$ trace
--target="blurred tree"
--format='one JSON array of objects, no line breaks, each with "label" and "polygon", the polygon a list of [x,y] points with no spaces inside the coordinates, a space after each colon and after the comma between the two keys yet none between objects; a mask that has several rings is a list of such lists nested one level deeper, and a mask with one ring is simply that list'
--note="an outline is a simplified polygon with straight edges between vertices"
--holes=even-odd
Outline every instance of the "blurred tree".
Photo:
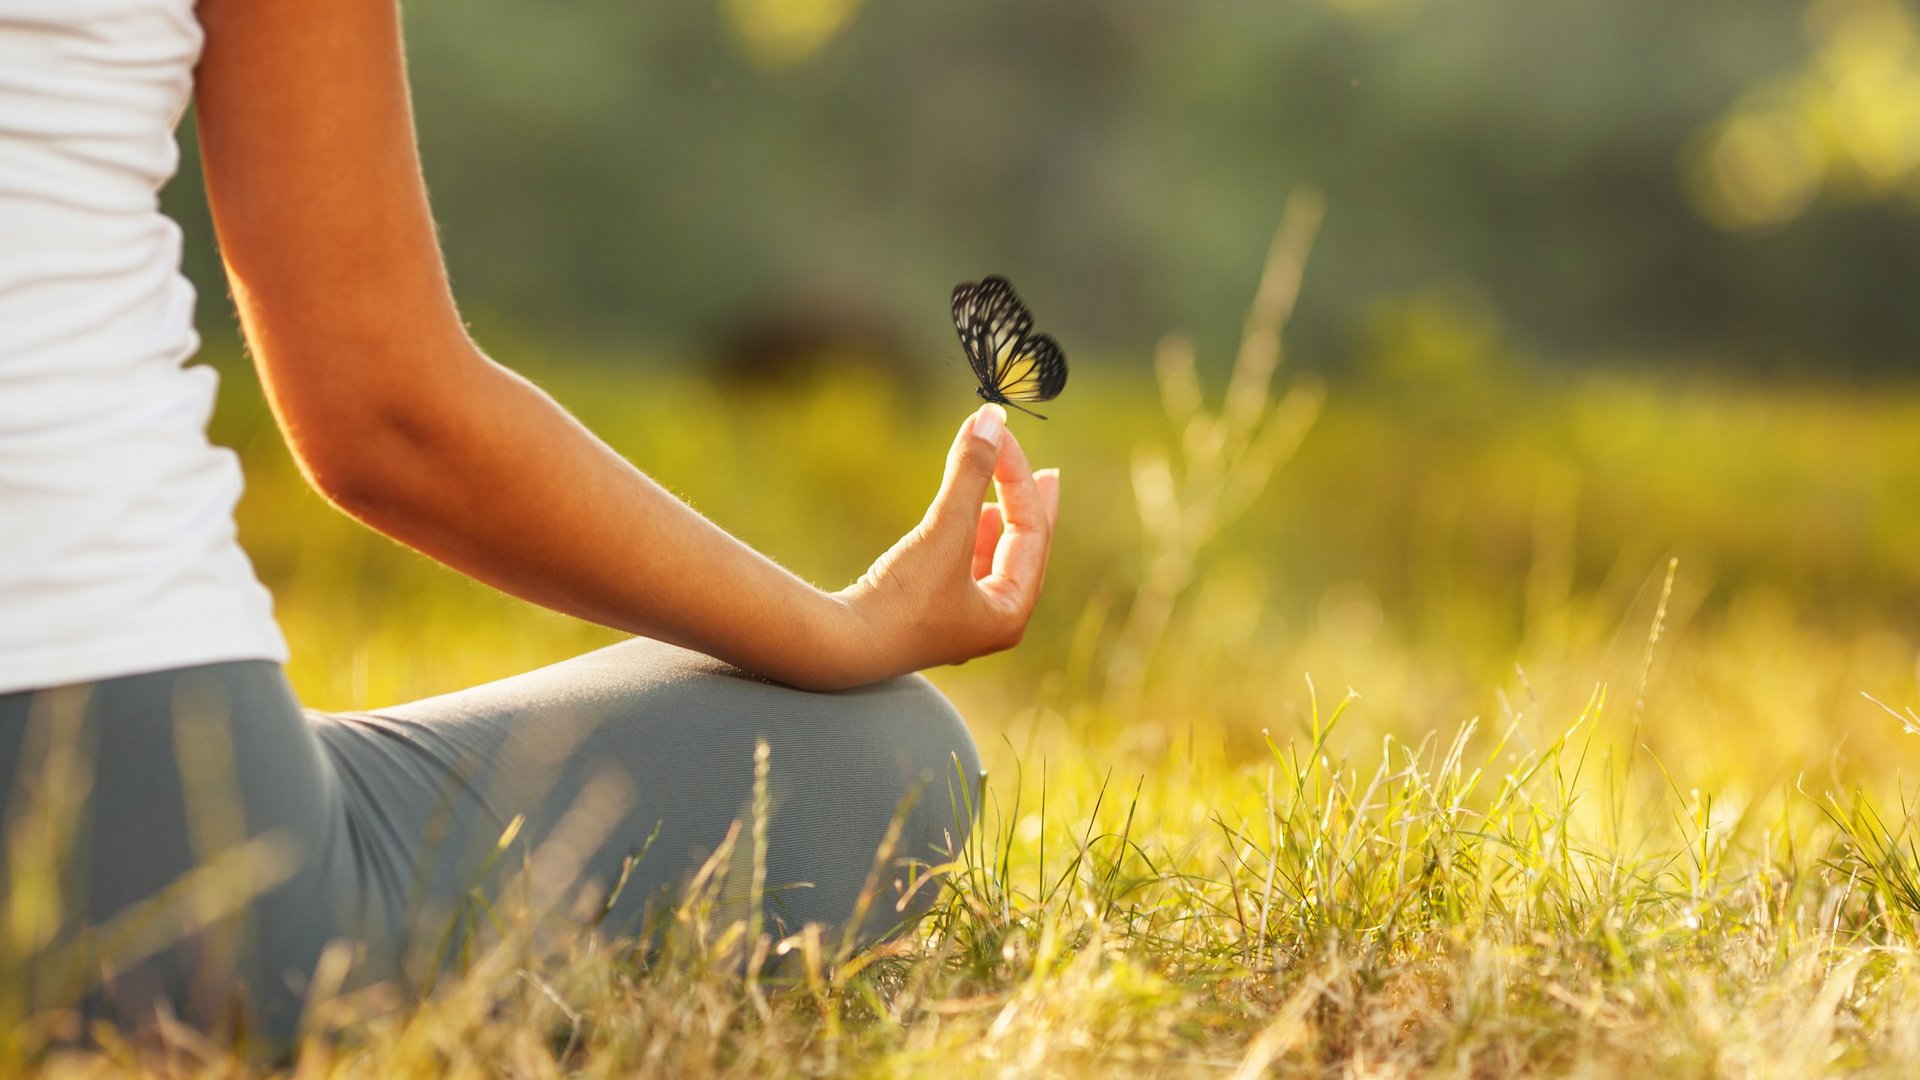
[{"label": "blurred tree", "polygon": [[[1916,26],[1911,0],[1625,0],[1515,4],[1481,0],[1339,0],[1279,5],[1230,0],[864,5],[855,0],[583,1],[553,8],[490,0],[411,0],[405,12],[427,168],[457,287],[476,317],[519,325],[562,348],[708,354],[804,297],[828,297],[859,325],[932,363],[954,355],[945,302],[954,281],[1005,272],[1073,355],[1148,357],[1162,331],[1188,327],[1202,356],[1230,355],[1248,280],[1290,186],[1309,181],[1326,190],[1330,211],[1293,333],[1307,356],[1337,367],[1375,347],[1379,311],[1444,289],[1477,295],[1498,339],[1520,353],[1592,361],[1628,356],[1840,371],[1910,368],[1920,351],[1920,308],[1904,292],[1920,274]],[[200,240],[191,268],[208,293],[221,289],[191,168],[167,198]],[[210,328],[230,322],[217,304],[205,305]]]}]

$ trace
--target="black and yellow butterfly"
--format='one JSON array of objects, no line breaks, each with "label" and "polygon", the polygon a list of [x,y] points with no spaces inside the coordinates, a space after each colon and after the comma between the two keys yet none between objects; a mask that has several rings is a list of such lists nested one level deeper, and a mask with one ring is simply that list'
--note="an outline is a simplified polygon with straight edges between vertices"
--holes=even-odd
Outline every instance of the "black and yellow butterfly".
[{"label": "black and yellow butterfly", "polygon": [[1065,356],[1056,341],[1046,334],[1033,334],[1033,317],[1005,278],[995,275],[974,283],[962,283],[953,290],[952,309],[954,324],[980,385],[976,392],[983,400],[1010,406],[1042,420],[1047,418],[1020,404],[1044,402],[1055,398],[1066,385],[1068,371]]}]

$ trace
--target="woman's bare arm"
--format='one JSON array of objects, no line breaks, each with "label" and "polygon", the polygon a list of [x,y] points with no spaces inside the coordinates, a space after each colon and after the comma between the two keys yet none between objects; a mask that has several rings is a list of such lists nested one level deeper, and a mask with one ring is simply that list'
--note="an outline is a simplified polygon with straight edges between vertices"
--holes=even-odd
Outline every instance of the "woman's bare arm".
[{"label": "woman's bare arm", "polygon": [[[991,406],[962,425],[940,494],[923,522],[851,589],[825,594],[729,536],[626,462],[532,385],[486,357],[467,336],[448,286],[417,158],[395,0],[200,0],[207,42],[197,79],[197,113],[210,202],[242,323],[277,419],[303,469],[321,492],[367,524],[504,591],[586,619],[692,647],[789,684],[817,689],[847,686],[1005,648],[1019,638],[1038,593],[1057,504],[1057,477],[1034,473]],[[999,480],[1003,507],[980,506],[990,478]]]}]

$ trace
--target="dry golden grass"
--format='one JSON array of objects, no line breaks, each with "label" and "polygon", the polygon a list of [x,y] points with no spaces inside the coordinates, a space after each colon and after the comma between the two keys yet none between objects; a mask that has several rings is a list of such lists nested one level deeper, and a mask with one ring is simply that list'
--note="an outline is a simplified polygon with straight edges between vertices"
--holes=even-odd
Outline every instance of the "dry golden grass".
[{"label": "dry golden grass", "polygon": [[[349,999],[320,1006],[289,1073],[303,1078],[469,1076],[1784,1076],[1920,1074],[1920,852],[1899,767],[1912,745],[1920,545],[1920,397],[1629,380],[1540,380],[1489,372],[1441,385],[1339,385],[1326,392],[1275,373],[1278,337],[1314,207],[1298,203],[1219,406],[1177,340],[1161,350],[1157,392],[1084,359],[1055,422],[1018,427],[1038,460],[1064,463],[1067,509],[1042,621],[1018,653],[935,674],[973,720],[991,770],[980,823],[934,915],[904,941],[858,956],[808,936],[769,945],[785,959],[739,974],[748,936],[687,913],[667,948],[651,957],[583,935],[554,957],[508,942],[421,1004],[370,1010]],[[728,526],[820,581],[847,580],[917,515],[950,423],[871,385],[832,385],[776,400],[721,401],[694,382],[555,374],[554,389],[625,450]],[[434,692],[568,655],[607,636],[515,605],[362,533],[306,494],[255,408],[225,421],[254,478],[242,522],[296,646],[295,682],[312,705],[347,708]],[[114,1047],[45,1056],[27,1019],[12,1015],[0,1064],[5,1075],[229,1077],[267,1071],[179,1032],[162,1055]]]}]

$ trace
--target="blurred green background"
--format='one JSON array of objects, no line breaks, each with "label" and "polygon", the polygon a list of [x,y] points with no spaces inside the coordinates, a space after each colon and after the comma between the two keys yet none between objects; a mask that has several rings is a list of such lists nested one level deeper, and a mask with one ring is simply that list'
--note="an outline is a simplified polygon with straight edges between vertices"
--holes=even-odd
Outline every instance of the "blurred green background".
[{"label": "blurred green background", "polygon": [[[544,384],[620,449],[726,526],[823,585],[849,582],[920,514],[953,426],[976,401],[946,314],[955,281],[1006,273],[1070,354],[1073,381],[1045,424],[1014,418],[1035,460],[1065,467],[1066,515],[1037,628],[1017,652],[935,674],[990,730],[1026,730],[1103,709],[1091,739],[1149,754],[1204,715],[1211,739],[1248,744],[1301,708],[1303,671],[1332,691],[1359,687],[1382,725],[1418,731],[1481,714],[1570,720],[1601,681],[1665,720],[1647,739],[1708,771],[1778,781],[1859,729],[1858,748],[1903,736],[1861,693],[1913,703],[1920,595],[1920,10],[1904,0],[1621,0],[1522,4],[1459,0],[885,5],[843,0],[518,4],[494,0],[412,0],[405,11],[426,169],[457,291],[483,346]],[[211,360],[228,374],[217,434],[249,459],[242,528],[298,651],[296,681],[311,704],[343,708],[434,692],[566,655],[612,635],[514,604],[357,529],[306,492],[281,449],[238,352],[192,164],[167,195],[186,227]],[[1151,554],[1132,482],[1139,453],[1186,437],[1161,411],[1152,358],[1164,333],[1187,333],[1216,401],[1287,192],[1308,183],[1328,207],[1289,332],[1281,382],[1325,383],[1326,409],[1264,495],[1206,550],[1136,701],[1115,713],[1103,668]],[[1661,649],[1646,642],[1671,557],[1681,561]]]},{"label": "blurred green background", "polygon": [[[1303,181],[1323,189],[1333,207],[1293,331],[1300,361],[1336,372],[1364,369],[1434,319],[1492,351],[1558,364],[1707,364],[1736,371],[1908,372],[1920,339],[1920,21],[1910,0],[1619,0],[1602,3],[1387,0],[870,4],[857,0],[583,0],[556,6],[494,0],[409,0],[405,13],[425,162],[457,288],[474,319],[520,329],[555,352],[729,359],[818,342],[869,347],[917,373],[953,382],[944,299],[954,282],[997,271],[1012,277],[1095,379],[1175,326],[1191,327],[1210,356],[1233,341],[1247,286],[1287,190]],[[209,295],[220,295],[217,257],[201,228],[191,270]],[[191,172],[173,190],[173,209],[204,223]]]}]

